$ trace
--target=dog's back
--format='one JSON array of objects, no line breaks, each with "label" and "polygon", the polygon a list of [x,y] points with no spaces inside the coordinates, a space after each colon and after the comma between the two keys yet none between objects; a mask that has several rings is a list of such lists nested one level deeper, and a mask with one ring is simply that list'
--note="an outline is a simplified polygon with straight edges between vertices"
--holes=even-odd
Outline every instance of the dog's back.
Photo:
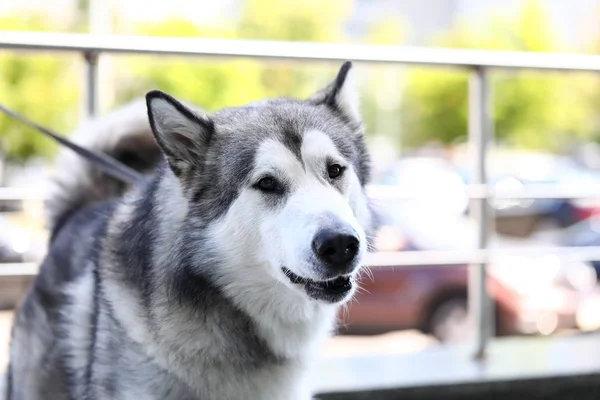
[{"label": "dog's back", "polygon": [[[2,395],[6,393],[6,400],[69,398],[75,390],[72,386],[78,375],[85,375],[84,365],[78,366],[78,358],[85,358],[82,353],[88,352],[91,338],[81,330],[94,324],[95,315],[91,314],[92,307],[85,303],[94,301],[96,288],[86,282],[84,277],[89,275],[89,270],[97,255],[101,240],[116,199],[127,189],[125,185],[104,174],[95,166],[66,150],[60,156],[54,180],[54,188],[47,203],[49,214],[48,227],[52,232],[48,254],[32,287],[15,316],[10,352],[10,362]],[[143,102],[138,101],[121,108],[110,114],[83,126],[73,137],[75,142],[112,156],[142,172],[152,171],[159,159],[159,152],[150,132]],[[76,305],[73,299],[83,303]],[[79,348],[72,348],[75,343]]]}]

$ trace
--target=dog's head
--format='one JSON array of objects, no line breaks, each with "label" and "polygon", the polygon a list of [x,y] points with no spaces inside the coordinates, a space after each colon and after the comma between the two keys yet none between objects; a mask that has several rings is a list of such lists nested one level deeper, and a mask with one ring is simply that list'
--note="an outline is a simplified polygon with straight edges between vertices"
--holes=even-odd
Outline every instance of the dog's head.
[{"label": "dog's head", "polygon": [[369,163],[363,138],[363,131],[354,84],[352,65],[348,62],[343,65],[334,81],[327,87],[306,100],[280,99],[268,100],[241,107],[224,109],[209,117],[191,109],[162,92],[152,91],[146,97],[152,130],[188,202],[187,216],[200,229],[211,231],[209,236],[228,263],[239,265],[238,271],[266,276],[313,300],[329,303],[339,303],[350,297],[354,289],[353,282],[367,250],[367,235],[372,221],[364,190],[369,177]]}]

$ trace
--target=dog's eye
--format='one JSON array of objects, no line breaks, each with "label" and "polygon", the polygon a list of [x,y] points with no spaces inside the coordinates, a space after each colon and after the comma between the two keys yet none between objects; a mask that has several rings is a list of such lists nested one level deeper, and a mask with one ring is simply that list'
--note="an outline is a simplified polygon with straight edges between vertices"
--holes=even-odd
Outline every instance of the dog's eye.
[{"label": "dog's eye", "polygon": [[344,168],[341,166],[337,164],[333,164],[328,167],[328,175],[330,179],[335,179],[339,177],[340,177],[343,172]]},{"label": "dog's eye", "polygon": [[266,192],[272,192],[278,189],[278,185],[277,181],[274,178],[270,177],[265,177],[260,180],[259,180],[255,186],[260,190]]}]

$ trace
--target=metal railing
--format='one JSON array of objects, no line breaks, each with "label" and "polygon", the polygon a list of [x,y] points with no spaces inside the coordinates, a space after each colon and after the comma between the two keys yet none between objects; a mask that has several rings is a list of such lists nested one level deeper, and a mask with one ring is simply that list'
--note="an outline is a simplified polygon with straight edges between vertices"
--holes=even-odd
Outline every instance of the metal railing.
[{"label": "metal railing", "polygon": [[[522,198],[600,198],[600,188],[585,188],[542,185],[530,185],[519,190],[497,191],[487,185],[485,166],[488,148],[492,135],[491,101],[492,95],[488,75],[491,69],[526,69],[560,71],[579,71],[600,72],[600,55],[546,54],[516,52],[339,44],[175,38],[42,33],[4,32],[0,34],[0,49],[42,52],[62,52],[83,54],[86,65],[85,85],[86,89],[85,108],[89,117],[97,113],[98,74],[97,63],[101,54],[142,54],[229,58],[234,57],[330,62],[346,61],[463,68],[471,71],[469,95],[469,143],[475,152],[473,170],[474,184],[465,186],[465,194],[471,198],[472,214],[477,221],[477,249],[471,251],[417,252],[409,254],[393,254],[381,253],[372,255],[370,263],[378,266],[431,264],[450,265],[470,262],[469,288],[470,310],[475,317],[477,332],[475,356],[482,359],[491,330],[491,304],[486,287],[487,273],[486,265],[495,257],[514,254],[537,255],[552,253],[562,257],[587,260],[600,256],[600,247],[578,248],[552,248],[492,250],[488,248],[491,222],[488,200],[495,198],[517,199]],[[410,198],[410,193],[379,188],[379,195]]]}]

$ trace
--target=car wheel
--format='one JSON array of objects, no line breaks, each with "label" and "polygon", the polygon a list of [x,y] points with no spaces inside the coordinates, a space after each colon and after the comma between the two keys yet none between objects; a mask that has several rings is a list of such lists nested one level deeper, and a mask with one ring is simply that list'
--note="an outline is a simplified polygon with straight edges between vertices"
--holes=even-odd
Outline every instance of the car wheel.
[{"label": "car wheel", "polygon": [[435,336],[439,340],[444,343],[453,343],[465,341],[471,337],[473,333],[473,328],[468,315],[468,307],[466,298],[451,298],[439,303],[434,309],[431,314],[429,322],[429,332]]}]

